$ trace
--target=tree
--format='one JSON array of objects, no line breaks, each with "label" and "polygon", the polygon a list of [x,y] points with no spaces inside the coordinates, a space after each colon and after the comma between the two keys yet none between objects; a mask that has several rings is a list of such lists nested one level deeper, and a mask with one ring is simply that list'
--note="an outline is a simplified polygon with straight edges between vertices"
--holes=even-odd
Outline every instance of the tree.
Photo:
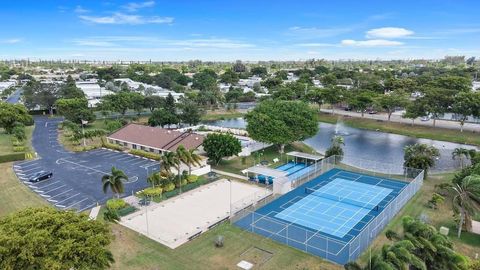
[{"label": "tree", "polygon": [[11,134],[19,141],[24,141],[26,138],[25,126],[21,123],[19,123],[17,122],[13,128]]},{"label": "tree", "polygon": [[331,147],[327,149],[325,153],[325,157],[335,156],[339,156],[337,160],[340,161],[342,158],[344,154],[342,147],[343,146],[345,145],[344,140],[345,139],[341,136],[334,136],[331,140],[332,143]]},{"label": "tree", "polygon": [[398,91],[394,91],[383,95],[378,96],[374,101],[377,106],[387,112],[388,120],[389,123],[392,114],[398,106],[399,107],[405,107],[408,103],[408,99],[406,95],[402,92]]},{"label": "tree", "polygon": [[452,158],[453,160],[458,159],[460,160],[462,170],[464,167],[464,159],[468,158],[470,156],[469,153],[470,153],[468,149],[462,148],[455,148],[453,152],[452,153]]},{"label": "tree", "polygon": [[214,164],[218,165],[222,158],[231,156],[236,155],[241,152],[242,149],[240,141],[235,137],[230,134],[213,133],[209,133],[203,142],[203,147],[209,159],[214,162]]},{"label": "tree", "polygon": [[269,74],[268,73],[267,68],[262,66],[255,66],[257,67],[253,67],[250,72],[251,72],[252,75],[256,75],[260,77],[264,77]]},{"label": "tree", "polygon": [[137,93],[133,93],[135,94],[131,96],[132,100],[132,109],[134,109],[137,113],[138,117],[140,115],[144,108],[145,98],[143,95]]},{"label": "tree", "polygon": [[152,113],[155,109],[165,106],[165,98],[159,96],[151,95],[152,96],[147,96],[144,98],[144,102],[143,106],[146,108],[148,108]]},{"label": "tree", "polygon": [[459,222],[458,227],[458,232],[457,236],[460,238],[462,229],[465,225],[466,230],[469,231],[471,230],[471,217],[480,210],[480,175],[471,175],[464,178],[460,184],[455,184],[453,188],[456,194],[453,199],[453,203],[454,211],[460,214]]},{"label": "tree", "polygon": [[188,158],[189,153],[187,149],[182,145],[179,145],[176,150],[175,153],[175,157],[177,160],[176,164],[177,166],[177,176],[179,184],[179,189],[181,194],[182,179],[181,175],[182,175],[181,169],[181,165],[182,163],[187,164],[188,161],[189,163],[189,156]]},{"label": "tree", "polygon": [[151,126],[161,126],[162,128],[166,125],[170,126],[170,125],[178,123],[178,116],[163,108],[154,111],[150,117],[148,119],[148,124]]},{"label": "tree", "polygon": [[412,145],[406,146],[404,149],[404,167],[419,169],[424,170],[426,178],[429,169],[435,165],[435,160],[441,155],[438,149],[432,146],[417,143]]},{"label": "tree", "polygon": [[110,229],[105,223],[89,219],[88,215],[76,213],[72,211],[63,211],[57,210],[52,207],[28,208],[7,216],[0,220],[0,269],[49,269],[53,270],[68,269],[86,270],[91,269],[107,269],[114,260],[112,255],[108,248],[113,238]]},{"label": "tree", "polygon": [[23,105],[19,104],[12,104],[0,101],[0,127],[5,129],[6,133],[10,134],[15,125],[18,123],[29,126],[33,124],[33,118],[28,113],[27,109]]},{"label": "tree", "polygon": [[83,120],[91,122],[91,121],[95,120],[95,116],[92,111],[88,107],[88,102],[86,98],[75,98],[63,99],[64,98],[56,100],[56,105],[58,112],[64,116],[68,120],[72,122],[77,124],[81,124],[82,119]]},{"label": "tree", "polygon": [[197,166],[201,165],[202,158],[201,157],[201,156],[195,153],[195,149],[189,149],[191,150],[186,150],[184,154],[185,155],[184,159],[184,163],[188,166],[189,170],[188,174],[190,175],[191,173],[191,169],[192,165],[197,165]]},{"label": "tree", "polygon": [[280,86],[283,82],[283,80],[281,78],[277,77],[271,77],[261,82],[261,85],[265,87],[270,90],[275,88],[276,87]]},{"label": "tree", "polygon": [[325,75],[320,78],[321,83],[325,86],[335,86],[337,83],[337,77],[333,74],[330,73]]},{"label": "tree", "polygon": [[247,125],[247,130],[251,138],[258,141],[268,143],[280,145],[280,152],[283,153],[284,145],[292,142],[304,140],[315,135],[318,131],[318,125],[315,111],[306,103],[298,101],[267,100],[262,102],[246,115]]},{"label": "tree", "polygon": [[161,157],[160,162],[160,166],[163,168],[161,169],[169,172],[171,172],[171,168],[176,166],[179,161],[176,156],[175,153],[171,152],[165,152]]},{"label": "tree", "polygon": [[288,72],[285,70],[280,70],[275,73],[275,78],[279,79],[283,81],[283,80],[287,80],[288,78]]},{"label": "tree", "polygon": [[353,94],[350,98],[349,102],[350,106],[356,109],[361,111],[361,116],[363,117],[366,110],[368,108],[373,104],[375,97],[375,93],[368,91],[357,91],[357,92]]},{"label": "tree", "polygon": [[69,75],[66,80],[65,84],[61,87],[58,93],[60,99],[61,98],[66,99],[81,98],[85,98],[85,94],[81,89],[76,86],[76,83],[74,79]]},{"label": "tree", "polygon": [[335,107],[336,104],[342,101],[344,91],[342,87],[338,87],[334,86],[332,87],[328,87],[324,89],[324,101],[332,106],[332,113],[334,113]]},{"label": "tree", "polygon": [[200,89],[198,90],[203,91],[211,90],[217,88],[217,76],[215,72],[212,70],[206,69],[196,73],[193,77],[193,79],[192,88]]},{"label": "tree", "polygon": [[247,71],[246,70],[246,66],[239,60],[237,60],[235,64],[232,66],[232,70],[235,72],[239,73]]},{"label": "tree", "polygon": [[465,122],[469,116],[480,117],[480,92],[472,92],[461,92],[457,94],[454,98],[452,108],[452,112],[456,114],[459,118],[460,122],[460,127],[461,127],[460,131],[463,132],[463,127]]},{"label": "tree", "polygon": [[139,100],[142,96],[138,93],[122,91],[121,91],[117,93],[104,96],[101,102],[106,104],[104,105],[123,115],[124,117],[128,109],[135,109],[135,100]]},{"label": "tree", "polygon": [[220,75],[220,81],[224,83],[232,84],[236,84],[239,80],[239,77],[237,73],[230,69],[229,69],[224,72],[224,73]]},{"label": "tree", "polygon": [[403,118],[407,118],[412,119],[412,127],[414,124],[414,122],[416,118],[426,116],[427,113],[426,112],[425,107],[422,101],[420,100],[416,100],[413,102],[409,102],[406,107],[406,111],[402,116]]},{"label": "tree", "polygon": [[169,93],[166,98],[165,100],[164,109],[173,114],[176,114],[176,107],[175,100],[172,94],[170,93]]},{"label": "tree", "polygon": [[196,125],[201,122],[201,118],[204,112],[190,99],[186,98],[181,98],[179,106],[181,110],[180,118],[182,122],[191,125],[191,126]]},{"label": "tree", "polygon": [[436,120],[442,115],[447,112],[449,108],[451,108],[453,101],[454,91],[442,88],[427,88],[424,92],[424,96],[420,99],[425,105],[425,109],[427,114],[432,116],[433,120],[433,128],[436,124]]},{"label": "tree", "polygon": [[305,97],[309,101],[317,104],[320,109],[323,104],[324,104],[326,98],[325,97],[326,95],[325,90],[324,88],[312,87],[307,93]]},{"label": "tree", "polygon": [[471,80],[472,79],[460,76],[447,75],[447,76],[438,77],[436,78],[432,81],[429,83],[434,87],[441,88],[449,90],[452,92],[456,93],[463,92],[469,92],[471,89]]},{"label": "tree", "polygon": [[34,109],[38,106],[43,109],[48,109],[50,114],[53,114],[53,106],[57,98],[58,86],[52,83],[50,84],[43,84],[38,81],[32,80],[27,83],[24,87],[24,91],[23,94],[25,98],[25,106],[30,109]]},{"label": "tree", "polygon": [[102,189],[105,194],[107,193],[108,189],[110,189],[114,195],[116,195],[118,199],[120,196],[120,194],[124,192],[124,188],[123,181],[127,181],[128,179],[127,175],[122,171],[113,167],[111,169],[111,174],[107,174],[102,176],[101,181],[102,179]]}]

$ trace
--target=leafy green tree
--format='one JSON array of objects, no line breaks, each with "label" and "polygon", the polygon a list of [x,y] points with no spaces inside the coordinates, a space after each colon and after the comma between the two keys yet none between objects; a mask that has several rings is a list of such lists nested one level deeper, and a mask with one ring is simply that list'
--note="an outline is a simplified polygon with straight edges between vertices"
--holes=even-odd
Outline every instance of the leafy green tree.
[{"label": "leafy green tree", "polygon": [[117,93],[104,96],[101,103],[105,103],[105,107],[106,106],[123,115],[124,117],[128,109],[134,109],[135,105],[134,101],[140,96],[141,97],[142,96],[138,93],[122,91],[121,91]]},{"label": "leafy green tree", "polygon": [[386,111],[388,117],[388,121],[390,121],[392,115],[396,108],[400,107],[404,108],[403,107],[407,106],[407,105],[409,101],[407,97],[404,93],[399,91],[394,91],[396,92],[391,92],[387,94],[381,95],[377,97],[376,98],[374,102],[375,102],[376,106]]},{"label": "leafy green tree", "polygon": [[325,153],[325,157],[335,156],[339,157],[336,159],[339,161],[341,161],[342,157],[343,157],[344,153],[342,146],[343,146],[345,145],[343,136],[334,136],[331,140],[332,144],[331,147],[327,149]]},{"label": "leafy green tree", "polygon": [[337,77],[333,74],[329,73],[321,77],[320,80],[323,85],[327,87],[331,86],[335,86],[337,83]]},{"label": "leafy green tree", "polygon": [[158,96],[152,95],[150,96],[146,96],[144,99],[144,107],[147,108],[152,112],[156,109],[160,108],[165,106],[165,98]]},{"label": "leafy green tree", "polygon": [[412,119],[412,127],[414,124],[414,122],[416,118],[426,116],[427,114],[424,103],[420,100],[416,100],[412,102],[409,102],[406,106],[406,112],[401,116],[404,118]]},{"label": "leafy green tree", "polygon": [[314,88],[310,88],[305,97],[309,101],[317,104],[320,109],[321,107],[325,102],[326,97],[325,88],[324,88],[312,87]]},{"label": "leafy green tree", "polygon": [[24,125],[33,125],[33,118],[28,113],[27,109],[23,105],[19,104],[12,104],[0,101],[0,127],[5,129],[6,133],[10,134],[17,123],[20,123]]},{"label": "leafy green tree", "polygon": [[463,127],[465,122],[469,116],[480,117],[480,92],[474,92],[468,91],[470,92],[461,92],[457,94],[454,98],[452,108],[452,112],[456,114],[459,118],[460,126],[461,127],[460,131],[463,132]]},{"label": "leafy green tree", "polygon": [[283,80],[287,80],[288,78],[288,72],[285,70],[280,70],[275,73],[275,78]]},{"label": "leafy green tree", "polygon": [[151,126],[161,126],[162,128],[167,125],[168,126],[175,124],[179,122],[178,116],[167,110],[163,108],[154,111],[148,120],[148,124]]},{"label": "leafy green tree", "polygon": [[113,167],[111,169],[111,174],[107,174],[102,176],[101,181],[102,179],[102,189],[105,194],[107,193],[108,189],[110,189],[114,195],[118,198],[119,198],[121,193],[124,193],[124,188],[123,181],[127,181],[128,180],[128,176],[122,171]]},{"label": "leafy green tree", "polygon": [[229,69],[224,72],[224,73],[220,75],[220,81],[223,83],[234,84],[238,83],[239,79],[239,77],[237,73],[230,69]]},{"label": "leafy green tree", "polygon": [[281,78],[277,77],[271,77],[261,82],[261,85],[265,87],[270,90],[270,89],[274,89],[276,87],[280,86],[283,82],[283,80]]},{"label": "leafy green tree", "polygon": [[474,174],[464,178],[460,184],[456,184],[452,187],[455,192],[455,195],[453,199],[453,203],[454,211],[460,215],[458,227],[458,233],[457,235],[459,239],[464,225],[467,231],[471,231],[471,217],[479,212],[480,206],[480,175],[474,175]]},{"label": "leafy green tree", "polygon": [[256,75],[260,77],[264,77],[269,74],[268,73],[267,68],[262,66],[255,66],[257,67],[253,67],[250,71],[252,75]]},{"label": "leafy green tree", "polygon": [[229,134],[213,133],[209,133],[206,137],[203,143],[203,147],[209,159],[214,162],[214,164],[218,165],[222,158],[231,156],[236,155],[241,152],[241,144],[239,140],[235,137]]},{"label": "leafy green tree", "polygon": [[212,70],[206,69],[196,73],[193,77],[192,89],[193,88],[201,90],[199,91],[204,91],[211,90],[217,88],[217,74]]},{"label": "leafy green tree", "polygon": [[166,98],[165,101],[164,109],[173,114],[176,114],[176,107],[175,100],[172,94],[170,93],[169,93]]},{"label": "leafy green tree", "polygon": [[440,88],[447,89],[455,93],[462,92],[469,92],[471,89],[471,80],[468,78],[460,76],[448,75],[447,76],[443,76],[435,78],[430,84],[434,87]]},{"label": "leafy green tree", "polygon": [[374,92],[368,91],[356,91],[350,98],[349,102],[350,106],[357,110],[361,110],[361,116],[363,117],[366,110],[368,108],[372,106],[374,102],[376,94]]},{"label": "leafy green tree", "polygon": [[239,60],[237,60],[235,64],[232,67],[232,69],[234,72],[241,73],[246,71],[246,66]]},{"label": "leafy green tree", "polygon": [[34,109],[38,106],[43,109],[48,109],[50,114],[53,114],[53,106],[57,100],[58,86],[54,84],[43,84],[38,81],[32,80],[27,83],[24,87],[24,91],[23,94],[25,98],[25,106],[30,109]]},{"label": "leafy green tree", "polygon": [[425,104],[425,109],[428,115],[431,115],[433,119],[433,128],[436,124],[436,120],[442,115],[448,111],[448,109],[452,107],[453,103],[454,91],[443,88],[427,88],[424,92],[424,96],[419,100]]},{"label": "leafy green tree", "polygon": [[139,116],[145,107],[144,106],[145,102],[145,98],[143,95],[136,93],[135,94],[131,96],[132,100],[132,109],[134,109],[138,116]]},{"label": "leafy green tree", "polygon": [[417,143],[412,145],[406,146],[404,149],[404,166],[406,167],[424,170],[426,178],[429,169],[435,165],[435,160],[441,155],[438,149],[432,146]]},{"label": "leafy green tree", "polygon": [[204,111],[199,108],[195,103],[193,100],[186,98],[181,98],[179,106],[181,110],[180,119],[183,123],[185,123],[191,125],[197,125],[201,120],[202,114],[203,116]]},{"label": "leafy green tree", "polygon": [[19,141],[24,141],[26,138],[26,134],[25,127],[22,123],[18,123],[18,121],[13,128],[12,131],[12,135]]},{"label": "leafy green tree", "polygon": [[59,97],[60,98],[64,99],[85,98],[85,94],[81,89],[76,86],[76,83],[74,79],[69,75],[66,80],[65,84],[61,87],[58,93]]},{"label": "leafy green tree", "polygon": [[443,203],[445,199],[443,196],[437,193],[433,193],[431,198],[428,202],[428,204],[432,209],[436,209],[438,208],[438,204]]},{"label": "leafy green tree", "polygon": [[342,87],[337,87],[335,86],[331,87],[324,88],[324,101],[332,106],[332,113],[336,112],[335,111],[335,105],[340,102],[344,99],[344,92],[345,92]]},{"label": "leafy green tree", "polygon": [[72,122],[80,125],[82,120],[91,122],[95,120],[95,116],[92,111],[88,107],[88,102],[86,98],[73,98],[63,99],[64,98],[56,100],[56,106],[59,114],[61,114],[68,120]]},{"label": "leafy green tree", "polygon": [[316,134],[318,130],[318,125],[315,111],[306,103],[298,101],[267,100],[262,102],[246,115],[247,125],[247,130],[251,138],[258,141],[268,143],[280,145],[280,152],[283,153],[284,145],[292,142],[304,140]]},{"label": "leafy green tree", "polygon": [[320,66],[316,66],[314,69],[315,74],[320,75],[327,74],[329,71],[330,70],[326,67],[322,65],[318,65]]},{"label": "leafy green tree", "polygon": [[0,268],[8,270],[21,269],[48,269],[52,270],[73,269],[83,270],[96,269],[107,269],[114,261],[112,253],[107,249],[113,238],[109,228],[105,223],[88,219],[88,215],[76,213],[72,211],[60,211],[50,207],[43,208],[28,208],[7,216],[0,220]]}]

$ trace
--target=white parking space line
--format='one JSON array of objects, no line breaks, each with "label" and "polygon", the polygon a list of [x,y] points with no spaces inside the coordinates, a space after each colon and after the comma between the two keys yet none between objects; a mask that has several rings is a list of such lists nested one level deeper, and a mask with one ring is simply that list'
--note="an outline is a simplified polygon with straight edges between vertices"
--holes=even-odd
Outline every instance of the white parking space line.
[{"label": "white parking space line", "polygon": [[63,185],[59,186],[50,190],[43,192],[46,194],[47,194],[53,191],[57,190],[66,186],[67,185]]},{"label": "white parking space line", "polygon": [[138,158],[134,158],[134,159],[126,161],[126,163],[134,163],[139,161],[140,160],[143,162],[143,160],[142,160]]},{"label": "white parking space line", "polygon": [[[101,171],[91,167],[76,163],[66,159],[60,159],[56,161],[64,161],[64,162],[73,164],[79,166],[77,167],[82,167],[88,169],[104,174],[110,174],[107,172]],[[59,162],[58,164],[60,164]]]},{"label": "white parking space line", "polygon": [[76,205],[86,200],[88,200],[88,198],[84,198],[83,200],[79,201],[76,202],[66,207],[65,209],[68,209],[75,205]]},{"label": "white parking space line", "polygon": [[71,196],[63,200],[57,202],[57,203],[61,203],[66,201],[79,195],[81,194],[79,193],[76,194]]},{"label": "white parking space line", "polygon": [[58,194],[52,196],[51,198],[53,198],[64,194],[69,192],[73,190],[74,189],[69,189],[65,191]]},{"label": "white parking space line", "polygon": [[26,161],[20,162],[14,165],[15,166],[27,164],[34,162],[40,161],[38,160],[29,160],[31,161]]},{"label": "white parking space line", "polygon": [[117,159],[117,161],[127,160],[132,158],[132,157],[127,155],[127,156],[122,157]]},{"label": "white parking space line", "polygon": [[91,208],[96,205],[96,203],[92,203],[94,204],[88,205],[88,206],[78,210],[78,212],[81,212],[87,209]]},{"label": "white parking space line", "polygon": [[35,187],[36,188],[44,188],[55,184],[61,182],[59,181],[55,181],[47,185],[43,186],[37,186],[41,183],[37,183],[37,185],[32,184],[31,186]]},{"label": "white parking space line", "polygon": [[37,170],[41,169],[41,167],[33,167],[35,168],[31,168],[26,170],[22,170],[22,172],[26,172],[30,171]]},{"label": "white parking space line", "polygon": [[143,160],[141,160],[141,161],[130,164],[132,165],[136,165],[134,166],[141,164],[147,164],[150,162]]},{"label": "white parking space line", "polygon": [[39,195],[45,198],[50,198],[50,195],[40,194]]}]

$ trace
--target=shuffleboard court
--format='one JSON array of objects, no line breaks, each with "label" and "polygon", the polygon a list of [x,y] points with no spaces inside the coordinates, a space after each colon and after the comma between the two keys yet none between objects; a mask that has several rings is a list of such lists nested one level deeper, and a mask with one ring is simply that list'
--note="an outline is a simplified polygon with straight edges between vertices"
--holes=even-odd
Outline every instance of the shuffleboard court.
[{"label": "shuffleboard court", "polygon": [[271,191],[255,185],[222,179],[207,185],[200,187],[173,198],[160,203],[153,203],[137,212],[133,213],[122,218],[120,223],[125,226],[146,236],[171,248],[175,248],[206,231],[210,228],[227,219],[230,215],[230,202],[243,201],[245,207],[271,195]]}]

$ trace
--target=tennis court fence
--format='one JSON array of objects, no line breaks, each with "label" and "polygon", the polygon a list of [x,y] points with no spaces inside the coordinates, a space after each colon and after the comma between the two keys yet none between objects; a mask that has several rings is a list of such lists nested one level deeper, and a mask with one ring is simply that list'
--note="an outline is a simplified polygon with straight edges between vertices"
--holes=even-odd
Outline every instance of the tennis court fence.
[{"label": "tennis court fence", "polygon": [[263,198],[255,203],[246,206],[242,201],[232,203],[232,214],[229,220],[241,228],[258,234],[301,250],[324,258],[330,261],[340,264],[345,264],[350,261],[356,260],[377,236],[401,209],[420,189],[423,183],[424,171],[405,167],[403,175],[383,173],[373,172],[341,164],[338,157],[332,156],[317,163],[315,167],[305,175],[296,179],[291,179],[283,184],[291,185],[292,190],[316,178],[320,175],[332,169],[337,168],[354,172],[380,177],[394,179],[408,183],[397,196],[388,203],[375,218],[363,224],[358,234],[347,236],[348,241],[342,241],[335,238],[326,236],[318,231],[274,218],[277,213],[261,214],[256,211],[281,196],[281,194],[273,194]]}]

